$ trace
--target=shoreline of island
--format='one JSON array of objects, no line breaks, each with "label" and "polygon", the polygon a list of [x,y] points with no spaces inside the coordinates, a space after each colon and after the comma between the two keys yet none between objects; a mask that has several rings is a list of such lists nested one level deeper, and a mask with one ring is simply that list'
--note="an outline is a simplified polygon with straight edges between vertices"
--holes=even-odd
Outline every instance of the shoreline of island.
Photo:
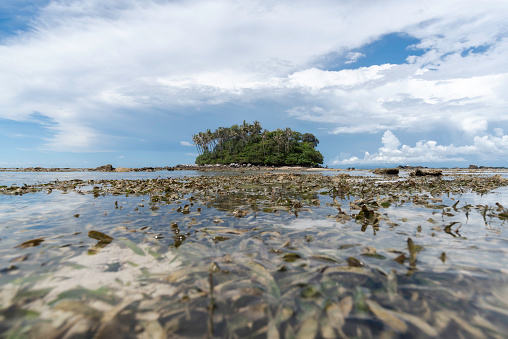
[{"label": "shoreline of island", "polygon": [[506,167],[483,166],[470,165],[469,167],[438,168],[434,167],[403,165],[395,167],[383,167],[366,169],[350,167],[346,168],[331,168],[319,166],[310,167],[302,166],[287,166],[289,165],[277,166],[253,165],[249,163],[243,164],[232,163],[227,165],[208,165],[186,164],[180,164],[173,166],[161,166],[153,167],[149,166],[141,167],[114,167],[110,164],[105,165],[94,168],[49,167],[18,167],[0,168],[0,172],[110,172],[114,173],[131,172],[147,172],[170,171],[243,171],[247,170],[252,171],[307,171],[311,172],[322,171],[348,171],[355,170],[370,171],[379,174],[396,174],[400,171],[429,170],[439,171],[466,170],[508,170]]}]

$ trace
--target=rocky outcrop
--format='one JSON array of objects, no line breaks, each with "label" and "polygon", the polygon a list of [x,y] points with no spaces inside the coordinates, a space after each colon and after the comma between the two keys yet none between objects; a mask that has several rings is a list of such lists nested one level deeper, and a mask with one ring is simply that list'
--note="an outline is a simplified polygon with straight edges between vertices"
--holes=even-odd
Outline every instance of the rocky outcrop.
[{"label": "rocky outcrop", "polygon": [[25,168],[0,168],[0,172],[71,172],[82,171],[86,171],[86,169],[80,168],[53,168],[33,167],[29,167]]},{"label": "rocky outcrop", "polygon": [[168,166],[164,167],[148,167],[136,168],[132,168],[131,171],[140,172],[147,172],[166,171],[174,171],[175,169],[175,167],[171,167]]},{"label": "rocky outcrop", "polygon": [[374,175],[375,174],[386,175],[398,175],[399,173],[399,169],[397,168],[377,168],[373,170]]},{"label": "rocky outcrop", "polygon": [[92,169],[92,171],[109,172],[131,172],[129,171],[138,172],[146,172],[167,171],[173,171],[176,169],[173,167],[151,167],[131,168],[121,167],[115,168],[110,164],[106,165],[95,168],[97,169]]},{"label": "rocky outcrop", "polygon": [[121,167],[117,167],[116,169],[115,167],[115,172],[129,172],[132,170],[129,168]]},{"label": "rocky outcrop", "polygon": [[173,167],[168,166],[164,167],[145,167],[135,168],[119,167],[115,168],[110,164],[105,165],[94,168],[45,168],[39,167],[17,168],[0,168],[0,172],[146,172],[169,171],[179,171],[183,170],[198,171],[233,171],[256,170],[273,170],[277,169],[286,170],[295,170],[315,168],[316,169],[323,168],[319,166],[314,167],[284,166],[280,167],[276,166],[265,166],[255,165],[248,163],[232,163],[227,165],[198,165],[194,164],[184,165],[177,165]]},{"label": "rocky outcrop", "polygon": [[413,177],[424,176],[440,176],[442,175],[442,171],[441,170],[433,169],[425,169],[427,170],[420,169],[416,169],[416,170],[410,173],[409,175]]},{"label": "rocky outcrop", "polygon": [[101,166],[96,168],[95,171],[104,172],[112,172],[116,169],[110,164],[106,164],[108,165]]}]

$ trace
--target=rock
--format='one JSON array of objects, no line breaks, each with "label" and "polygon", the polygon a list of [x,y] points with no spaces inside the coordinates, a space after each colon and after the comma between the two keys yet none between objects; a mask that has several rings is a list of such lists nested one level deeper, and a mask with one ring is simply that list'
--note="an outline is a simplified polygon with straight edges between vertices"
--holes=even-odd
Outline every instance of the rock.
[{"label": "rock", "polygon": [[473,164],[471,164],[470,166],[469,164],[469,169],[478,169],[478,166]]},{"label": "rock", "polygon": [[377,168],[373,170],[373,173],[383,175],[387,174],[392,175],[398,175],[399,173],[399,169],[397,168]]},{"label": "rock", "polygon": [[115,172],[130,172],[131,170],[130,168],[120,167],[119,167],[115,169]]},{"label": "rock", "polygon": [[106,164],[108,165],[101,166],[96,168],[96,171],[107,172],[113,172],[115,170],[111,164]]},{"label": "rock", "polygon": [[410,173],[409,175],[413,177],[416,176],[440,176],[442,175],[442,171],[441,170],[433,169],[424,170],[420,169],[416,169],[415,171]]}]

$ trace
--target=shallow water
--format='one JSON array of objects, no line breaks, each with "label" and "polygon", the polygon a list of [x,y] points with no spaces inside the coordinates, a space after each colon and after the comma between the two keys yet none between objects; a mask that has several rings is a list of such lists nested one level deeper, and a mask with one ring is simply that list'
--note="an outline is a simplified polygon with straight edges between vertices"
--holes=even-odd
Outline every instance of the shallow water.
[{"label": "shallow water", "polygon": [[[358,178],[326,178],[321,175],[289,174],[229,176],[208,172],[202,179],[195,172],[168,182],[138,181],[136,185],[163,187],[163,196],[154,189],[135,194],[112,188],[118,181],[99,182],[100,177],[108,180],[121,178],[102,173],[82,178],[83,186],[65,190],[53,189],[51,193],[41,184],[40,191],[18,195],[0,195],[0,332],[5,337],[109,336],[113,333],[126,337],[242,337],[246,336],[359,337],[435,337],[502,337],[508,330],[508,236],[506,212],[508,189],[505,185],[481,195],[470,190],[439,193],[436,189],[439,179],[429,179],[419,188],[394,189],[399,183],[380,183],[377,177],[365,184]],[[44,177],[25,172],[18,177],[31,183],[78,178],[73,172]],[[128,173],[128,179],[157,178],[161,172],[151,173]],[[382,195],[368,191],[380,185],[389,185]],[[105,242],[91,231],[98,231],[114,239]]]},{"label": "shallow water", "polygon": [[24,184],[30,184],[51,182],[57,180],[61,181],[78,179],[81,180],[95,180],[104,179],[113,180],[128,179],[132,180],[143,179],[154,179],[158,177],[179,177],[188,176],[211,175],[218,175],[219,172],[177,171],[136,172],[98,172],[94,171],[86,172],[79,172],[0,172],[0,186],[5,185],[10,186],[14,185],[21,186]]}]

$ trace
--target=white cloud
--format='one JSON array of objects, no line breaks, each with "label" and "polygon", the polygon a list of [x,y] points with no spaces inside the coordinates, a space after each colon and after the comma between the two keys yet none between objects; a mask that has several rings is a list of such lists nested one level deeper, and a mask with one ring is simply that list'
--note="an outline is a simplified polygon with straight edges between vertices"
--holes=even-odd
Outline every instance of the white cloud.
[{"label": "white cloud", "polygon": [[508,135],[498,136],[494,137],[494,136],[487,135],[482,137],[478,136],[474,137],[474,145],[477,150],[483,154],[487,155],[494,154],[506,158],[508,151]]},{"label": "white cloud", "polygon": [[462,120],[462,122],[461,126],[464,131],[468,133],[475,134],[482,133],[480,132],[485,132],[488,128],[488,121],[480,117],[474,116],[472,117],[468,117]]},{"label": "white cloud", "polygon": [[447,145],[438,145],[436,141],[428,140],[418,141],[414,147],[406,145],[402,145],[398,138],[390,130],[386,130],[381,140],[383,147],[379,147],[378,152],[371,154],[366,151],[362,159],[356,156],[334,160],[331,165],[357,165],[359,164],[368,165],[392,163],[397,164],[426,163],[432,163],[462,161],[466,161],[465,156],[476,155],[486,159],[493,157],[504,157],[508,156],[508,135],[498,136],[487,135],[474,137],[474,141],[472,145],[461,146]]},{"label": "white cloud", "polygon": [[[430,130],[443,125],[468,135],[483,135],[489,127],[508,122],[506,95],[508,91],[506,1],[470,1],[446,2],[434,0],[425,3],[397,1],[337,2],[332,0],[259,2],[243,0],[190,1],[132,0],[77,0],[73,1],[52,1],[32,23],[32,29],[0,44],[0,117],[21,121],[33,121],[32,113],[37,112],[53,121],[53,125],[47,127],[54,135],[39,148],[54,151],[98,151],[115,149],[123,140],[113,134],[132,135],[137,138],[154,111],[159,125],[171,122],[162,112],[233,102],[252,102],[258,99],[277,101],[293,118],[325,124],[332,133],[372,133],[387,130]],[[403,65],[386,64],[349,70],[331,71],[319,69],[318,60],[333,53],[344,56],[352,63],[364,55],[354,51],[386,34],[395,32],[405,33],[422,40],[418,47],[427,49],[424,55],[412,57]],[[469,49],[485,45],[484,53],[472,53]]]},{"label": "white cloud", "polygon": [[397,150],[398,148],[401,144],[397,137],[389,130],[387,130],[384,134],[381,140],[382,140],[383,145],[385,150],[392,151]]},{"label": "white cloud", "polygon": [[358,52],[350,52],[346,54],[346,58],[349,59],[344,63],[348,64],[351,64],[356,62],[359,59],[366,56],[365,54]]},{"label": "white cloud", "polygon": [[[392,65],[389,70],[378,72],[371,78],[356,82],[357,86],[347,89],[340,83],[326,87],[326,95],[322,91],[314,95],[320,109],[316,111],[316,105],[295,107],[287,111],[290,115],[302,120],[332,123],[340,126],[330,129],[333,134],[345,133],[376,132],[384,130],[388,125],[392,129],[419,130],[429,130],[444,124],[465,133],[476,134],[487,130],[489,123],[508,121],[507,107],[508,103],[503,92],[508,90],[508,73],[479,76],[465,79],[461,78],[437,80],[426,78],[426,74],[421,76],[416,75],[419,65]],[[324,81],[314,83],[309,81],[315,87],[326,84]],[[365,74],[363,68],[350,71]],[[481,62],[490,62],[489,57],[485,56]]]},{"label": "white cloud", "polygon": [[180,145],[185,146],[194,146],[193,144],[187,141],[180,141]]},{"label": "white cloud", "polygon": [[[308,88],[313,90],[327,88],[325,87],[344,88],[349,88],[362,85],[375,80],[383,78],[383,72],[393,67],[393,65],[387,64],[382,65],[377,65],[369,67],[363,67],[353,70],[348,69],[339,71],[325,71],[314,68],[308,69],[294,73],[288,76],[287,86],[294,88]],[[282,79],[286,84],[286,79]]]},{"label": "white cloud", "polygon": [[103,135],[98,131],[92,128],[75,124],[75,123],[62,120],[58,126],[47,128],[54,131],[52,138],[46,138],[46,142],[39,147],[39,150],[69,152],[110,152],[114,150],[105,148],[102,145],[109,140],[109,136]]}]

